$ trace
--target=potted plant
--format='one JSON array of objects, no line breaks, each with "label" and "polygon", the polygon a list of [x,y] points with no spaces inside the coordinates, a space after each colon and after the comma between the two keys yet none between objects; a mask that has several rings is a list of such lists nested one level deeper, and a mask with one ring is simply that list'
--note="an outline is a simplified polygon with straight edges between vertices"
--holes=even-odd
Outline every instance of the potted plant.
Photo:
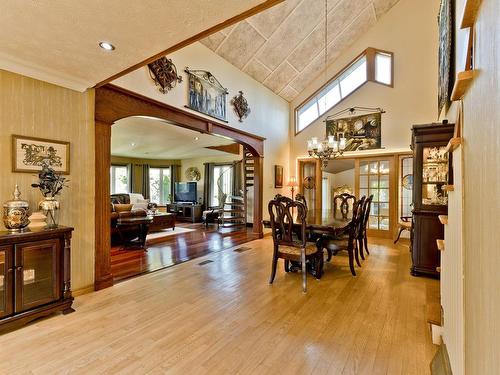
[{"label": "potted plant", "polygon": [[59,212],[60,206],[59,201],[56,200],[56,196],[60,194],[63,188],[67,186],[66,178],[54,171],[51,167],[44,163],[41,170],[38,175],[39,180],[38,183],[33,183],[31,186],[39,189],[44,198],[39,204],[39,209],[42,210],[47,219],[47,227],[51,228],[55,228],[58,226]]}]

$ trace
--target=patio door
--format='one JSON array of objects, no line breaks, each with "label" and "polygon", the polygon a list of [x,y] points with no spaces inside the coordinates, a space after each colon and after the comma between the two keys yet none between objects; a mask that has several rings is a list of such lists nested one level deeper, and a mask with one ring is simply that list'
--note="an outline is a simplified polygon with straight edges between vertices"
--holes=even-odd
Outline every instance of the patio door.
[{"label": "patio door", "polygon": [[374,195],[373,197],[368,224],[368,235],[387,238],[391,238],[396,224],[397,200],[397,188],[395,179],[396,173],[394,155],[372,158],[364,158],[356,160],[356,196],[358,197]]}]

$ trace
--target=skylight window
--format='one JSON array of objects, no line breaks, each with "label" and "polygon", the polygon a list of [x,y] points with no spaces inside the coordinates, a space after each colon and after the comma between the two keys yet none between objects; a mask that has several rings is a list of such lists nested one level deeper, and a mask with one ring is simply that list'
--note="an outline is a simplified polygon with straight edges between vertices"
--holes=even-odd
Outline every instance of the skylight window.
[{"label": "skylight window", "polygon": [[300,132],[317,119],[332,108],[362,85],[368,81],[372,81],[386,85],[392,86],[393,58],[393,54],[389,52],[381,51],[371,48],[367,48],[355,61],[345,68],[325,85],[296,109],[296,133]]}]

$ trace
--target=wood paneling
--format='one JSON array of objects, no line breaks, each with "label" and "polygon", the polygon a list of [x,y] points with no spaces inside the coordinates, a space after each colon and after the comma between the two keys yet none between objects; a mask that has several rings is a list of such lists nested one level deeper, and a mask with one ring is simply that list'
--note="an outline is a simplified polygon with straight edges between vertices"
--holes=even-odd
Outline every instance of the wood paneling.
[{"label": "wood paneling", "polygon": [[19,184],[23,198],[29,201],[31,210],[36,212],[38,203],[41,199],[40,191],[29,186],[36,180],[35,173],[11,173],[11,134],[17,134],[71,142],[71,172],[68,176],[69,188],[64,189],[60,197],[61,207],[60,224],[76,227],[72,241],[72,255],[71,262],[73,287],[77,289],[87,287],[94,282],[94,118],[93,114],[94,102],[94,90],[81,93],[12,73],[0,70],[0,149],[2,157],[0,159],[1,181],[0,186],[0,201],[11,199],[15,183]]}]

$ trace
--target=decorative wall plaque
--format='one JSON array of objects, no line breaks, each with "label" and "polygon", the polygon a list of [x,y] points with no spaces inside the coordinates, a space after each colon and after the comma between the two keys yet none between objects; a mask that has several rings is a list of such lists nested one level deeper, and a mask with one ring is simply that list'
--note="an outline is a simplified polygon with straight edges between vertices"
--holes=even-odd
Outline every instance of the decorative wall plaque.
[{"label": "decorative wall plaque", "polygon": [[231,103],[237,116],[239,117],[239,122],[243,122],[244,118],[248,117],[251,111],[247,101],[243,96],[243,92],[239,90],[239,95],[233,97],[231,101]]},{"label": "decorative wall plaque", "polygon": [[39,138],[16,135],[12,135],[12,172],[23,172],[32,173],[42,170],[43,165],[47,165],[54,169],[57,173],[69,174],[70,170],[70,143],[66,142]]},{"label": "decorative wall plaque", "polygon": [[164,94],[165,94],[176,86],[177,82],[182,82],[182,77],[177,75],[177,70],[171,59],[167,59],[165,56],[149,64],[148,65],[150,75],[156,86],[159,86],[159,91]]},{"label": "decorative wall plaque", "polygon": [[188,181],[199,181],[201,178],[201,174],[198,168],[196,167],[190,167],[186,170],[185,175],[185,176]]},{"label": "decorative wall plaque", "polygon": [[228,93],[227,89],[223,87],[220,83],[210,72],[202,70],[190,70],[186,67],[185,71],[188,75],[189,85],[189,89],[188,108],[192,109],[218,119],[226,121],[226,97]]}]

